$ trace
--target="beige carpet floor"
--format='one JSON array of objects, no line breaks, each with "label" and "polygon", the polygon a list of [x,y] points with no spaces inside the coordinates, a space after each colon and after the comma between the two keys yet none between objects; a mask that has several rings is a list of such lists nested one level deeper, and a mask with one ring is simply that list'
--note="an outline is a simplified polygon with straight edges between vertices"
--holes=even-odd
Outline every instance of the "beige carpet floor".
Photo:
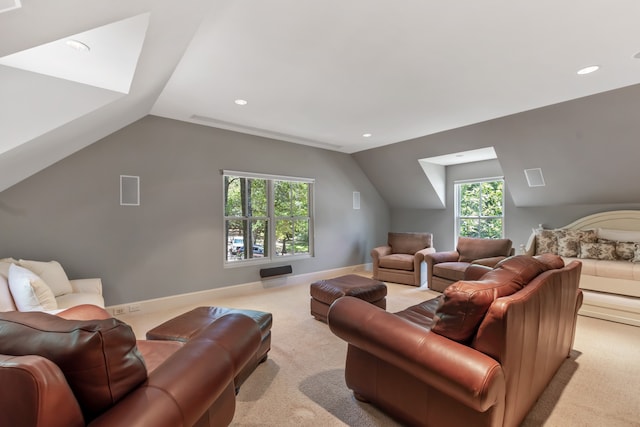
[{"label": "beige carpet floor", "polygon": [[[273,313],[272,346],[268,360],[260,366],[243,385],[238,395],[233,426],[395,426],[399,425],[373,406],[356,401],[344,383],[344,367],[346,344],[331,333],[326,324],[314,320],[309,314],[309,293],[308,282],[262,290],[255,294],[202,301],[201,305],[210,305],[261,310]],[[640,328],[586,317],[579,316],[576,340],[571,356],[562,366],[543,395],[524,421],[522,426],[584,426],[605,427],[640,426]],[[394,312],[439,294],[428,290],[389,283],[388,311]],[[141,339],[147,330],[167,319],[194,307],[182,307],[160,313],[137,314],[122,316],[122,320],[130,324]]]}]

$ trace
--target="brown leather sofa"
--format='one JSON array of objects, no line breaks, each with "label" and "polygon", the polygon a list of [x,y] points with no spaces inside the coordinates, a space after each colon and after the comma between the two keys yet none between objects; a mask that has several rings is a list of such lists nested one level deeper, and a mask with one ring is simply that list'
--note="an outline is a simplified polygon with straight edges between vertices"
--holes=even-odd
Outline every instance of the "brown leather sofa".
[{"label": "brown leather sofa", "polygon": [[498,262],[513,254],[512,241],[508,239],[491,239],[481,238],[459,237],[456,250],[425,254],[426,272],[426,280],[430,289],[442,292],[450,285],[464,278],[465,270],[472,264],[479,264],[491,267],[495,266]]},{"label": "brown leather sofa", "polygon": [[234,313],[218,318],[185,343],[170,341],[137,341],[130,327],[95,307],[84,313],[73,312],[54,315],[36,312],[0,312],[0,425],[16,427],[63,427],[90,426],[94,427],[141,426],[168,427],[191,426],[223,426],[231,423],[235,409],[235,391],[234,378],[255,354],[260,345],[261,335],[257,323],[249,317]]},{"label": "brown leather sofa", "polygon": [[436,251],[432,246],[432,233],[388,232],[387,245],[376,247],[371,251],[373,275],[374,280],[385,281],[418,286],[420,286],[427,280],[425,260],[425,255]]},{"label": "brown leather sofa", "polygon": [[561,258],[552,255],[536,257],[517,256],[506,259],[476,281],[460,281],[448,287],[442,296],[393,314],[355,298],[343,297],[332,304],[328,316],[329,326],[335,334],[348,342],[345,376],[347,385],[358,399],[371,402],[406,425],[431,426],[518,426],[535,403],[571,350],[574,340],[577,312],[582,302],[582,294],[578,287],[581,263],[576,260],[565,267]]}]

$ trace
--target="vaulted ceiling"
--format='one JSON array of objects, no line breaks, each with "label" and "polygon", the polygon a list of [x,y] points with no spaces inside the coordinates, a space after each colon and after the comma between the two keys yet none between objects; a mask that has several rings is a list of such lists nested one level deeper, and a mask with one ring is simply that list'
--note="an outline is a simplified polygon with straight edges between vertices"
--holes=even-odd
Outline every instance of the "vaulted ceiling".
[{"label": "vaulted ceiling", "polygon": [[[544,0],[528,3],[496,0],[469,2],[332,0],[319,2],[292,0],[253,1],[241,0],[191,0],[185,3],[165,0],[57,0],[0,0],[0,191],[88,145],[148,114],[248,133],[367,157],[375,153],[391,160],[403,140],[406,147],[429,145],[431,150],[418,149],[407,155],[419,169],[418,158],[487,146],[489,134],[474,146],[435,146],[442,133],[640,83],[640,25],[640,3],[634,0],[577,2]],[[515,145],[498,141],[496,151],[503,169],[519,152]],[[577,76],[579,68],[599,64],[598,72]],[[537,150],[548,151],[545,140]],[[522,175],[519,163],[512,173]],[[533,203],[522,195],[521,204]]]}]

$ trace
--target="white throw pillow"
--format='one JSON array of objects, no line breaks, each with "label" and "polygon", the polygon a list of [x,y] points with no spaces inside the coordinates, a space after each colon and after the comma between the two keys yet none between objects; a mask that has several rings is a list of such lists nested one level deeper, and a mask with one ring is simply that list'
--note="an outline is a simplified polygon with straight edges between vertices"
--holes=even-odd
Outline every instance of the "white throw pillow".
[{"label": "white throw pillow", "polygon": [[58,309],[54,294],[44,281],[33,272],[16,264],[12,264],[9,269],[9,285],[15,304],[19,311],[42,311],[53,310]]},{"label": "white throw pillow", "polygon": [[640,242],[640,231],[624,230],[611,229],[601,228],[597,228],[597,234],[598,238],[615,241],[616,242]]},{"label": "white throw pillow", "polygon": [[41,261],[23,260],[21,259],[17,264],[30,270],[40,277],[50,288],[55,297],[74,292],[69,280],[61,265],[56,261],[45,262]]}]

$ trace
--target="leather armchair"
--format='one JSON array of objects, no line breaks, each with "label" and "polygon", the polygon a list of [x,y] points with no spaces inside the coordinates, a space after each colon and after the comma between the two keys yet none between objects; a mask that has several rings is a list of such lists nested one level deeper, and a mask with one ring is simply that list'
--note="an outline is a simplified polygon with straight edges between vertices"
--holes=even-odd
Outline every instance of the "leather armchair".
[{"label": "leather armchair", "polygon": [[164,427],[187,426],[223,426],[231,423],[235,410],[235,392],[234,377],[254,355],[262,340],[256,321],[244,315],[232,313],[215,320],[187,342],[136,340],[130,327],[98,307],[78,306],[57,316],[40,312],[0,312],[0,425],[16,427],[91,427],[145,426]]},{"label": "leather armchair", "polygon": [[511,239],[491,239],[459,237],[456,250],[426,254],[425,258],[427,283],[429,288],[442,293],[450,285],[459,280],[463,280],[467,268],[473,264],[477,264],[492,267],[505,258],[514,254]]},{"label": "leather armchair", "polygon": [[432,246],[432,233],[410,233],[388,232],[387,245],[376,247],[371,252],[373,268],[373,279],[417,286],[421,286],[426,280],[426,267],[424,261],[426,255],[436,251]]}]

